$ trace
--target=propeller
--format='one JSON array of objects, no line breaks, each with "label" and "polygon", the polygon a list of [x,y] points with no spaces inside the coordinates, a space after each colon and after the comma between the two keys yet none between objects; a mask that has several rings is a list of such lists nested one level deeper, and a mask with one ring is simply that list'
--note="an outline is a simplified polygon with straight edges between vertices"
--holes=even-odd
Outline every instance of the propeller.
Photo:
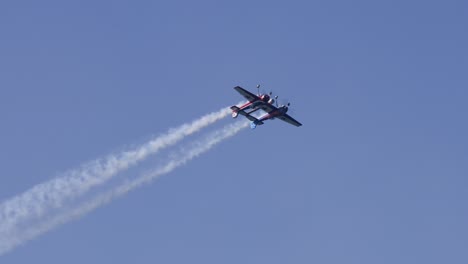
[{"label": "propeller", "polygon": [[256,89],[257,87],[258,92],[257,93],[258,96],[260,96],[260,84],[257,84]]}]

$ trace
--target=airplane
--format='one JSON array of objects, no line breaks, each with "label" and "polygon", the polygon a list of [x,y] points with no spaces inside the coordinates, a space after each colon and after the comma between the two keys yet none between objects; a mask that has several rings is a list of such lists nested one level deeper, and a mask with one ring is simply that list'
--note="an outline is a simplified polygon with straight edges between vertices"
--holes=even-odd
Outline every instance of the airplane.
[{"label": "airplane", "polygon": [[[275,99],[271,98],[271,92],[268,94],[261,94],[258,92],[258,96],[252,93],[239,86],[233,88],[237,91],[249,101],[239,107],[234,105],[230,107],[232,111],[232,117],[236,119],[239,113],[244,116],[248,116],[252,113],[260,109],[260,106],[264,104],[273,104],[277,97],[276,95]],[[260,86],[261,85],[257,85],[257,89],[259,90]],[[246,111],[247,109],[253,109],[247,112]]]},{"label": "airplane", "polygon": [[[251,126],[252,130],[257,127],[255,126],[264,124],[264,121],[277,118],[298,127],[303,125],[302,124],[287,114],[290,104],[288,103],[279,107],[276,101],[276,106],[272,105],[279,96],[275,96],[275,99],[270,98],[271,93],[268,95],[264,94],[257,96],[238,86],[233,88],[243,95],[249,101],[240,107],[232,106],[231,109],[233,110],[232,117],[235,118],[240,114],[243,115],[251,121],[252,121]],[[258,119],[250,114],[260,109],[266,112],[266,114],[258,118]],[[247,112],[245,112],[245,109],[254,109]],[[257,89],[259,89],[260,85],[257,85]]]}]

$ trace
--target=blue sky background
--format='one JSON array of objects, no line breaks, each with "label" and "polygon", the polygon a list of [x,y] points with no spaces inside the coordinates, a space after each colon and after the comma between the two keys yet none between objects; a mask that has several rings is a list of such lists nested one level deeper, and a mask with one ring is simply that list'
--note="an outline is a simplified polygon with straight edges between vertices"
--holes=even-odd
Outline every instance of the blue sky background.
[{"label": "blue sky background", "polygon": [[468,168],[468,74],[468,4],[464,1],[77,1],[3,1],[0,5],[0,200],[7,199],[71,168],[220,108],[238,102],[242,98],[231,88],[238,85],[253,91],[257,83],[292,103],[292,115],[305,125],[299,129],[279,121],[269,122],[253,131],[244,131],[182,168],[81,219],[61,227],[1,257],[0,263],[361,263],[468,263],[468,210],[467,206]]}]

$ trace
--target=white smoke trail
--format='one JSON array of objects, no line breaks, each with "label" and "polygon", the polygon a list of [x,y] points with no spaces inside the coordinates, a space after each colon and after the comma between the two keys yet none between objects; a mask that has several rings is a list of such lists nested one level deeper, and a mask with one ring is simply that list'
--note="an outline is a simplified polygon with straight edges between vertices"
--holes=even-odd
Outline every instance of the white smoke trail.
[{"label": "white smoke trail", "polygon": [[62,176],[37,185],[23,193],[1,203],[0,206],[0,240],[3,233],[8,233],[13,229],[18,228],[19,225],[38,220],[48,212],[62,208],[69,201],[82,195],[91,189],[91,188],[104,183],[120,172],[134,165],[160,150],[168,146],[175,144],[187,136],[194,133],[207,126],[227,116],[230,112],[230,108],[223,108],[221,110],[208,114],[189,123],[184,124],[148,142],[133,150],[110,155],[104,159],[99,159],[88,163],[75,170],[69,172]]},{"label": "white smoke trail", "polygon": [[79,218],[104,205],[119,197],[120,197],[137,188],[156,179],[161,176],[170,172],[178,167],[183,165],[207,151],[225,139],[233,136],[248,126],[248,122],[239,122],[229,125],[208,135],[204,140],[195,142],[192,146],[184,149],[184,151],[172,159],[164,165],[132,181],[126,182],[108,191],[97,196],[91,200],[83,203],[79,206],[73,209],[65,210],[53,217],[39,223],[35,223],[25,229],[8,230],[11,231],[0,236],[0,256],[25,242],[26,242],[57,227],[75,219]]}]

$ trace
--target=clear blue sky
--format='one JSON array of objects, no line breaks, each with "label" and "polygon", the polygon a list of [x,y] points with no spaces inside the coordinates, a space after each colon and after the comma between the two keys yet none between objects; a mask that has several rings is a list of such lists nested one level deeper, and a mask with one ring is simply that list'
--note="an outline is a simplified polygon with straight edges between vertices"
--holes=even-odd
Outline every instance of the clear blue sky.
[{"label": "clear blue sky", "polygon": [[292,115],[305,125],[297,128],[279,121],[269,122],[253,131],[244,131],[182,168],[81,219],[63,226],[1,257],[0,263],[309,263],[468,263],[468,127],[467,123],[468,105],[468,3],[462,1],[183,1],[1,1],[0,10],[0,200],[4,200],[78,165],[212,111],[238,102],[242,98],[231,88],[237,85],[253,90],[257,82],[292,103]]}]

